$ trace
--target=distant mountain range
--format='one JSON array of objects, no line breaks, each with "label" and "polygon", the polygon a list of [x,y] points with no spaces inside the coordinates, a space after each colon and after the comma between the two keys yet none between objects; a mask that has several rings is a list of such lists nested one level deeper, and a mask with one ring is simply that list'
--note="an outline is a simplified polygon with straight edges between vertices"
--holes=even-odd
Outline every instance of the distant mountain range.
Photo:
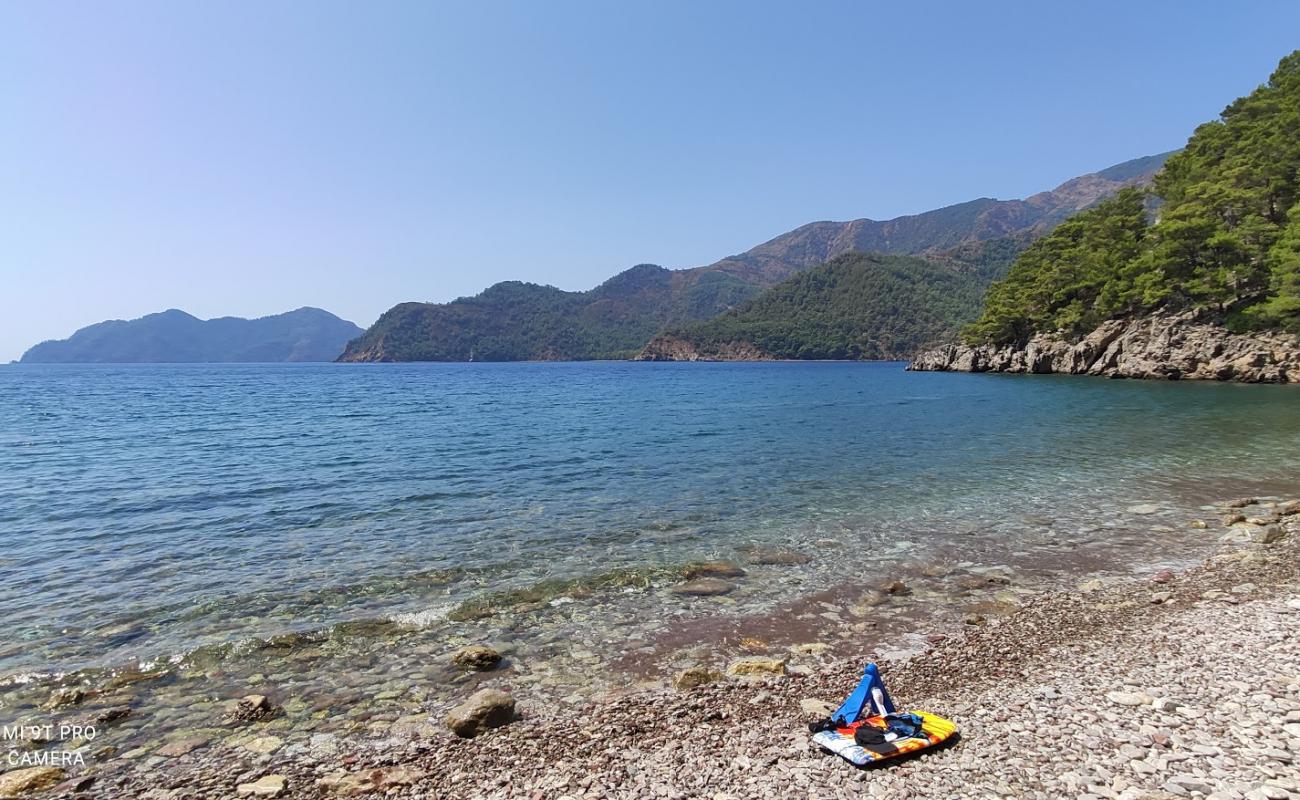
[{"label": "distant mountain range", "polygon": [[20,358],[20,363],[168,363],[191,362],[303,362],[336,360],[347,342],[363,333],[360,327],[321,309],[305,307],[290,312],[254,319],[229,317],[201,320],[185,312],[174,309],[128,321],[117,320],[103,322],[80,329],[67,339],[45,341],[31,348]]},{"label": "distant mountain range", "polygon": [[[445,303],[403,303],[385,312],[363,336],[349,343],[340,361],[574,360],[636,357],[661,332],[689,339],[692,326],[745,307],[755,323],[755,309],[785,307],[779,317],[807,316],[787,307],[804,294],[787,291],[783,302],[744,306],[764,291],[847,252],[865,252],[919,256],[934,263],[925,268],[900,262],[856,262],[857,271],[888,267],[914,271],[943,285],[942,272],[979,291],[1003,274],[1018,251],[1068,217],[1127,187],[1149,183],[1170,153],[1136,159],[1065,182],[1054,189],[1020,200],[981,199],[888,221],[813,222],[739,254],[698,269],[670,270],[647,264],[638,265],[583,293],[523,282],[498,283],[476,296]],[[934,339],[911,322],[920,309],[905,304],[888,308],[876,306],[869,335],[881,337],[874,345],[860,341],[869,329],[858,330],[858,357],[902,356]],[[947,335],[978,313],[978,304],[952,316],[936,335]],[[858,289],[876,282],[860,275],[852,284]],[[887,319],[897,320],[906,330],[890,330]],[[847,275],[842,267],[833,271],[839,279]],[[834,322],[835,326],[853,325],[848,319]],[[881,328],[874,317],[888,317]],[[803,350],[817,351],[819,343]]]}]

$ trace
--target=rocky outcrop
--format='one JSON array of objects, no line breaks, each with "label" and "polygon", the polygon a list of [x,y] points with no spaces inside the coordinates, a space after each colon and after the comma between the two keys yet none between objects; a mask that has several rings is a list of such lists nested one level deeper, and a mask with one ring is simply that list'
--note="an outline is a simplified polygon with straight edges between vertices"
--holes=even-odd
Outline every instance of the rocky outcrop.
[{"label": "rocky outcrop", "polygon": [[667,335],[657,337],[649,342],[635,360],[646,361],[745,361],[774,360],[774,357],[749,342],[743,341],[724,343],[712,346],[702,346],[683,338]]},{"label": "rocky outcrop", "polygon": [[970,346],[950,345],[921,354],[909,364],[909,371],[941,371],[1080,374],[1121,378],[1210,380],[1267,383],[1300,382],[1300,337],[1276,332],[1234,334],[1200,311],[1177,314],[1160,314],[1137,318],[1109,320],[1078,341],[1071,341],[1054,334],[1039,333],[1023,344]]}]

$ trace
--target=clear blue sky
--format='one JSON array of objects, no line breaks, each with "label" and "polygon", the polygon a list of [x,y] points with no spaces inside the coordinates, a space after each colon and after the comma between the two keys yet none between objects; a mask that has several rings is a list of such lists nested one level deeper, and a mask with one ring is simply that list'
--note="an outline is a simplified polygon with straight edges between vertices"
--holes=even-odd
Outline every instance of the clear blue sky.
[{"label": "clear blue sky", "polygon": [[0,3],[0,361],[15,358],[29,345],[93,322],[178,307],[200,316],[257,316],[312,304],[365,324],[399,300],[449,300],[508,278],[582,290],[637,262],[686,267],[713,262],[810,220],[900,216],[980,196],[1021,197],[1121,160],[1179,147],[1193,128],[1264,80],[1281,56],[1300,45],[1300,2],[874,3],[400,3],[396,2],[22,3]]}]

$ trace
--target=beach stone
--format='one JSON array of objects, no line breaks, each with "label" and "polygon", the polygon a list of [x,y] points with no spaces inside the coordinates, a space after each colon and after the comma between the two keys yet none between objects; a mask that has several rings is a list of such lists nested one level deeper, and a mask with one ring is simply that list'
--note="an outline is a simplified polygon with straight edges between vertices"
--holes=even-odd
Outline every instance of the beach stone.
[{"label": "beach stone", "polygon": [[1162,604],[1171,600],[1173,596],[1172,592],[1166,591],[1162,591],[1151,594],[1150,600],[1152,604]]},{"label": "beach stone", "polygon": [[208,744],[208,738],[196,736],[175,740],[164,745],[155,751],[155,755],[170,758],[180,757]]},{"label": "beach stone", "polygon": [[688,567],[684,574],[687,579],[708,578],[734,578],[746,576],[746,572],[743,568],[733,562],[727,561],[715,561],[696,564]]},{"label": "beach stone", "polygon": [[470,645],[459,649],[450,657],[454,665],[465,669],[483,671],[489,670],[496,666],[502,659],[502,654],[493,648],[483,645]]},{"label": "beach stone", "polygon": [[882,586],[882,590],[889,595],[899,595],[908,594],[910,591],[907,585],[902,580],[893,580]]},{"label": "beach stone", "polygon": [[1247,517],[1243,514],[1237,513],[1226,515],[1223,519],[1223,525],[1226,527],[1230,527],[1239,523],[1244,523]]},{"label": "beach stone", "polygon": [[722,680],[724,676],[721,672],[702,666],[693,666],[685,669],[678,673],[673,682],[674,687],[682,691],[689,691],[700,686],[716,682]]},{"label": "beach stone", "polygon": [[407,766],[393,766],[349,772],[341,770],[329,774],[317,781],[317,786],[339,796],[351,797],[380,792],[413,784],[425,777],[426,773],[422,770]]},{"label": "beach stone", "polygon": [[1253,497],[1242,497],[1227,502],[1224,504],[1225,508],[1232,509],[1239,509],[1258,503],[1257,498]]},{"label": "beach stone", "polygon": [[1180,708],[1180,704],[1172,699],[1164,698],[1156,698],[1152,700],[1152,707],[1157,711],[1164,713],[1172,713],[1176,711]]},{"label": "beach stone", "polygon": [[1106,694],[1107,699],[1116,704],[1124,706],[1133,707],[1147,705],[1153,702],[1154,699],[1144,693],[1136,692],[1113,691]]},{"label": "beach stone", "polygon": [[792,654],[799,655],[819,655],[831,650],[829,644],[817,642],[790,645],[788,649]]},{"label": "beach stone", "polygon": [[727,667],[727,674],[734,676],[747,677],[768,677],[785,675],[787,671],[785,658],[757,657],[741,658],[733,662]]},{"label": "beach stone", "polygon": [[118,721],[127,717],[131,714],[131,708],[128,706],[115,706],[103,710],[96,715],[95,720],[96,724],[103,725],[109,724]]},{"label": "beach stone", "polygon": [[445,717],[445,723],[455,734],[464,738],[471,738],[487,730],[505,725],[512,721],[515,715],[515,700],[511,695],[495,689],[485,688],[474,693],[466,701],[452,709]]},{"label": "beach stone", "polygon": [[726,594],[732,591],[736,588],[735,584],[718,578],[699,578],[673,587],[671,591],[675,594],[686,596],[714,596]]},{"label": "beach stone", "polygon": [[51,787],[63,780],[66,774],[62,768],[42,766],[14,770],[0,774],[0,797],[17,797],[23,794],[37,791]]},{"label": "beach stone", "polygon": [[1104,588],[1103,582],[1099,579],[1091,579],[1078,584],[1077,588],[1080,593],[1090,593],[1098,591]]},{"label": "beach stone", "polygon": [[1285,530],[1279,525],[1274,524],[1261,527],[1251,534],[1251,540],[1260,544],[1274,544],[1283,540],[1286,536]]},{"label": "beach stone", "polygon": [[1189,526],[1194,529],[1208,529],[1208,523],[1201,519],[1194,519],[1190,521]]},{"label": "beach stone", "polygon": [[1162,570],[1157,572],[1151,577],[1151,581],[1153,582],[1162,584],[1172,582],[1175,578],[1175,574],[1169,570]]},{"label": "beach stone", "polygon": [[826,717],[836,710],[836,706],[826,701],[814,698],[804,698],[799,701],[800,708],[803,713],[818,717]]},{"label": "beach stone", "polygon": [[1276,513],[1280,516],[1290,516],[1300,514],[1300,500],[1293,500],[1280,504],[1276,509]]},{"label": "beach stone", "polygon": [[268,754],[276,751],[284,744],[284,740],[274,735],[267,735],[254,738],[243,744],[244,749],[254,753],[263,754]]},{"label": "beach stone", "polygon": [[236,794],[240,797],[266,797],[273,798],[281,796],[287,789],[286,777],[280,775],[268,775],[260,778],[255,782],[239,784],[236,787]]}]

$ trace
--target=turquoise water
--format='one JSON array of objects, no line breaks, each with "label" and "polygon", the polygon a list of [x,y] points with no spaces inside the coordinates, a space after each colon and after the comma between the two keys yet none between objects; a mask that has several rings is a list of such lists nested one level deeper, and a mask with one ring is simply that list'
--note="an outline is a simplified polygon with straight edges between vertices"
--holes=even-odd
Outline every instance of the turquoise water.
[{"label": "turquoise water", "polygon": [[[348,622],[381,635],[390,620],[416,631],[429,651],[478,634],[528,644],[530,633],[505,614],[485,620],[455,619],[455,608],[508,590],[549,587],[527,610],[588,602],[582,625],[600,625],[600,613],[654,619],[666,608],[679,620],[775,608],[815,589],[882,576],[904,562],[1000,563],[1039,573],[1084,573],[1102,564],[1177,556],[1189,547],[1186,519],[1226,493],[1293,489],[1300,464],[1300,388],[1134,382],[1064,377],[906,373],[900,364],[820,363],[662,364],[618,363],[521,364],[30,366],[0,368],[0,601],[7,633],[0,644],[0,677],[117,667],[296,633],[314,635]],[[755,547],[788,548],[811,559],[808,563],[755,569],[732,597],[687,605],[664,590],[681,564],[708,559],[744,559]],[[641,577],[590,593],[546,580],[602,576],[624,570]],[[600,640],[646,639],[645,630],[612,629]],[[1159,512],[1125,513],[1134,504],[1156,504]],[[562,625],[545,642],[564,641]]]}]

